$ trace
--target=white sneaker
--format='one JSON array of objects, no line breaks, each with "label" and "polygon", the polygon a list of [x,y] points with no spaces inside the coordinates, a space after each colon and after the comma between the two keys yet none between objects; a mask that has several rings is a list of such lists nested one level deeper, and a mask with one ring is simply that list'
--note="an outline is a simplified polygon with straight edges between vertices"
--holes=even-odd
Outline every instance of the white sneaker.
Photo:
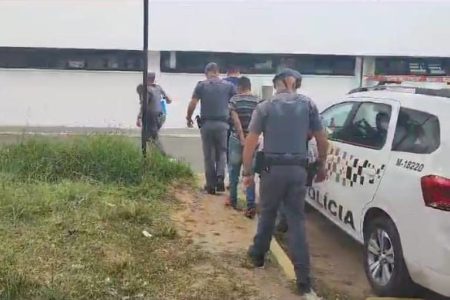
[{"label": "white sneaker", "polygon": [[304,300],[323,300],[323,298],[319,297],[314,291],[310,291],[312,292],[303,295],[301,299]]}]

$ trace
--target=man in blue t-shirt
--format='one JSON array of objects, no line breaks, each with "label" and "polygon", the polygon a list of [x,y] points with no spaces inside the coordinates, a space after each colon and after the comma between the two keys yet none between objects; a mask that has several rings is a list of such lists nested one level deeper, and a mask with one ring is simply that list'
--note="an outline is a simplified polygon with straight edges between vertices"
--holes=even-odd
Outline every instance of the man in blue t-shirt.
[{"label": "man in blue t-shirt", "polygon": [[231,83],[237,88],[239,77],[241,76],[240,71],[240,69],[236,66],[231,66],[227,68],[227,77],[223,79]]},{"label": "man in blue t-shirt", "polygon": [[164,97],[161,100],[161,104],[162,112],[160,116],[160,120],[159,123],[160,128],[162,127],[166,120],[167,114],[167,104],[171,103],[166,99],[168,98]]}]

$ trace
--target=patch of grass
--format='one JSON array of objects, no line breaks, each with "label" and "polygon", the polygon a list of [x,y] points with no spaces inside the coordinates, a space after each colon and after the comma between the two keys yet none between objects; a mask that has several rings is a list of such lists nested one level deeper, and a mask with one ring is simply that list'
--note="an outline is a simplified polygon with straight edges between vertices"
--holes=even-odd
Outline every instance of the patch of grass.
[{"label": "patch of grass", "polygon": [[172,180],[192,176],[192,172],[187,165],[171,162],[157,152],[151,152],[144,161],[139,148],[126,137],[120,136],[103,136],[99,135],[88,137],[75,137],[68,140],[58,140],[42,138],[38,139],[27,139],[16,145],[7,145],[0,149],[0,172],[8,173],[22,180],[37,180],[51,182],[56,182],[64,179],[77,180],[85,178],[104,183],[129,184],[137,185],[156,177],[159,182],[166,183]]},{"label": "patch of grass", "polygon": [[[0,151],[0,299],[123,299],[215,299],[248,299],[252,293],[248,286],[240,282],[222,262],[198,249],[191,241],[180,237],[170,218],[171,210],[176,203],[170,199],[168,192],[171,185],[177,182],[193,182],[192,172],[186,165],[172,162],[155,152],[151,152],[144,161],[137,145],[125,137],[92,136],[59,141],[48,139],[29,140],[16,145],[6,145]],[[205,277],[205,272],[198,265],[208,265],[212,276]],[[144,229],[151,237],[143,236]]]}]

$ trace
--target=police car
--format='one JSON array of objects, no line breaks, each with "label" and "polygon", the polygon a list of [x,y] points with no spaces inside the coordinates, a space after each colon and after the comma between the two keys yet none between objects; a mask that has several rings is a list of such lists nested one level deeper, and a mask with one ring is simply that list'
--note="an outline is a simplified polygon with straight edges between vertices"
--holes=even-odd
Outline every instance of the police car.
[{"label": "police car", "polygon": [[331,145],[326,164],[328,175],[324,182],[313,184],[308,191],[307,202],[321,212],[352,237],[364,245],[364,263],[367,277],[376,294],[383,296],[407,296],[415,293],[417,284],[450,298],[450,89],[437,90],[400,86],[385,86],[353,90],[340,102],[323,111],[322,116]]}]

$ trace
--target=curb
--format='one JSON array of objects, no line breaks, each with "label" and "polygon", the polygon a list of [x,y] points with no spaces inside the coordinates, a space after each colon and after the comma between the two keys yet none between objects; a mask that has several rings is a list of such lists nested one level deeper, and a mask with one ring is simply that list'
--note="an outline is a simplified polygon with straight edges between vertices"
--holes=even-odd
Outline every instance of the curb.
[{"label": "curb", "polygon": [[273,236],[272,241],[270,246],[270,250],[272,254],[275,258],[278,264],[279,264],[288,280],[295,280],[296,278],[294,268],[292,263],[290,259],[274,237]]},{"label": "curb", "polygon": [[[279,264],[288,280],[296,280],[295,271],[294,272],[294,267],[290,259],[285,252],[281,247],[274,237],[273,236],[272,241],[270,246],[270,250],[272,254],[275,258],[278,264]],[[313,297],[307,299],[321,300],[323,299],[317,296],[311,296]],[[314,295],[316,295],[315,290],[313,294]]]}]

